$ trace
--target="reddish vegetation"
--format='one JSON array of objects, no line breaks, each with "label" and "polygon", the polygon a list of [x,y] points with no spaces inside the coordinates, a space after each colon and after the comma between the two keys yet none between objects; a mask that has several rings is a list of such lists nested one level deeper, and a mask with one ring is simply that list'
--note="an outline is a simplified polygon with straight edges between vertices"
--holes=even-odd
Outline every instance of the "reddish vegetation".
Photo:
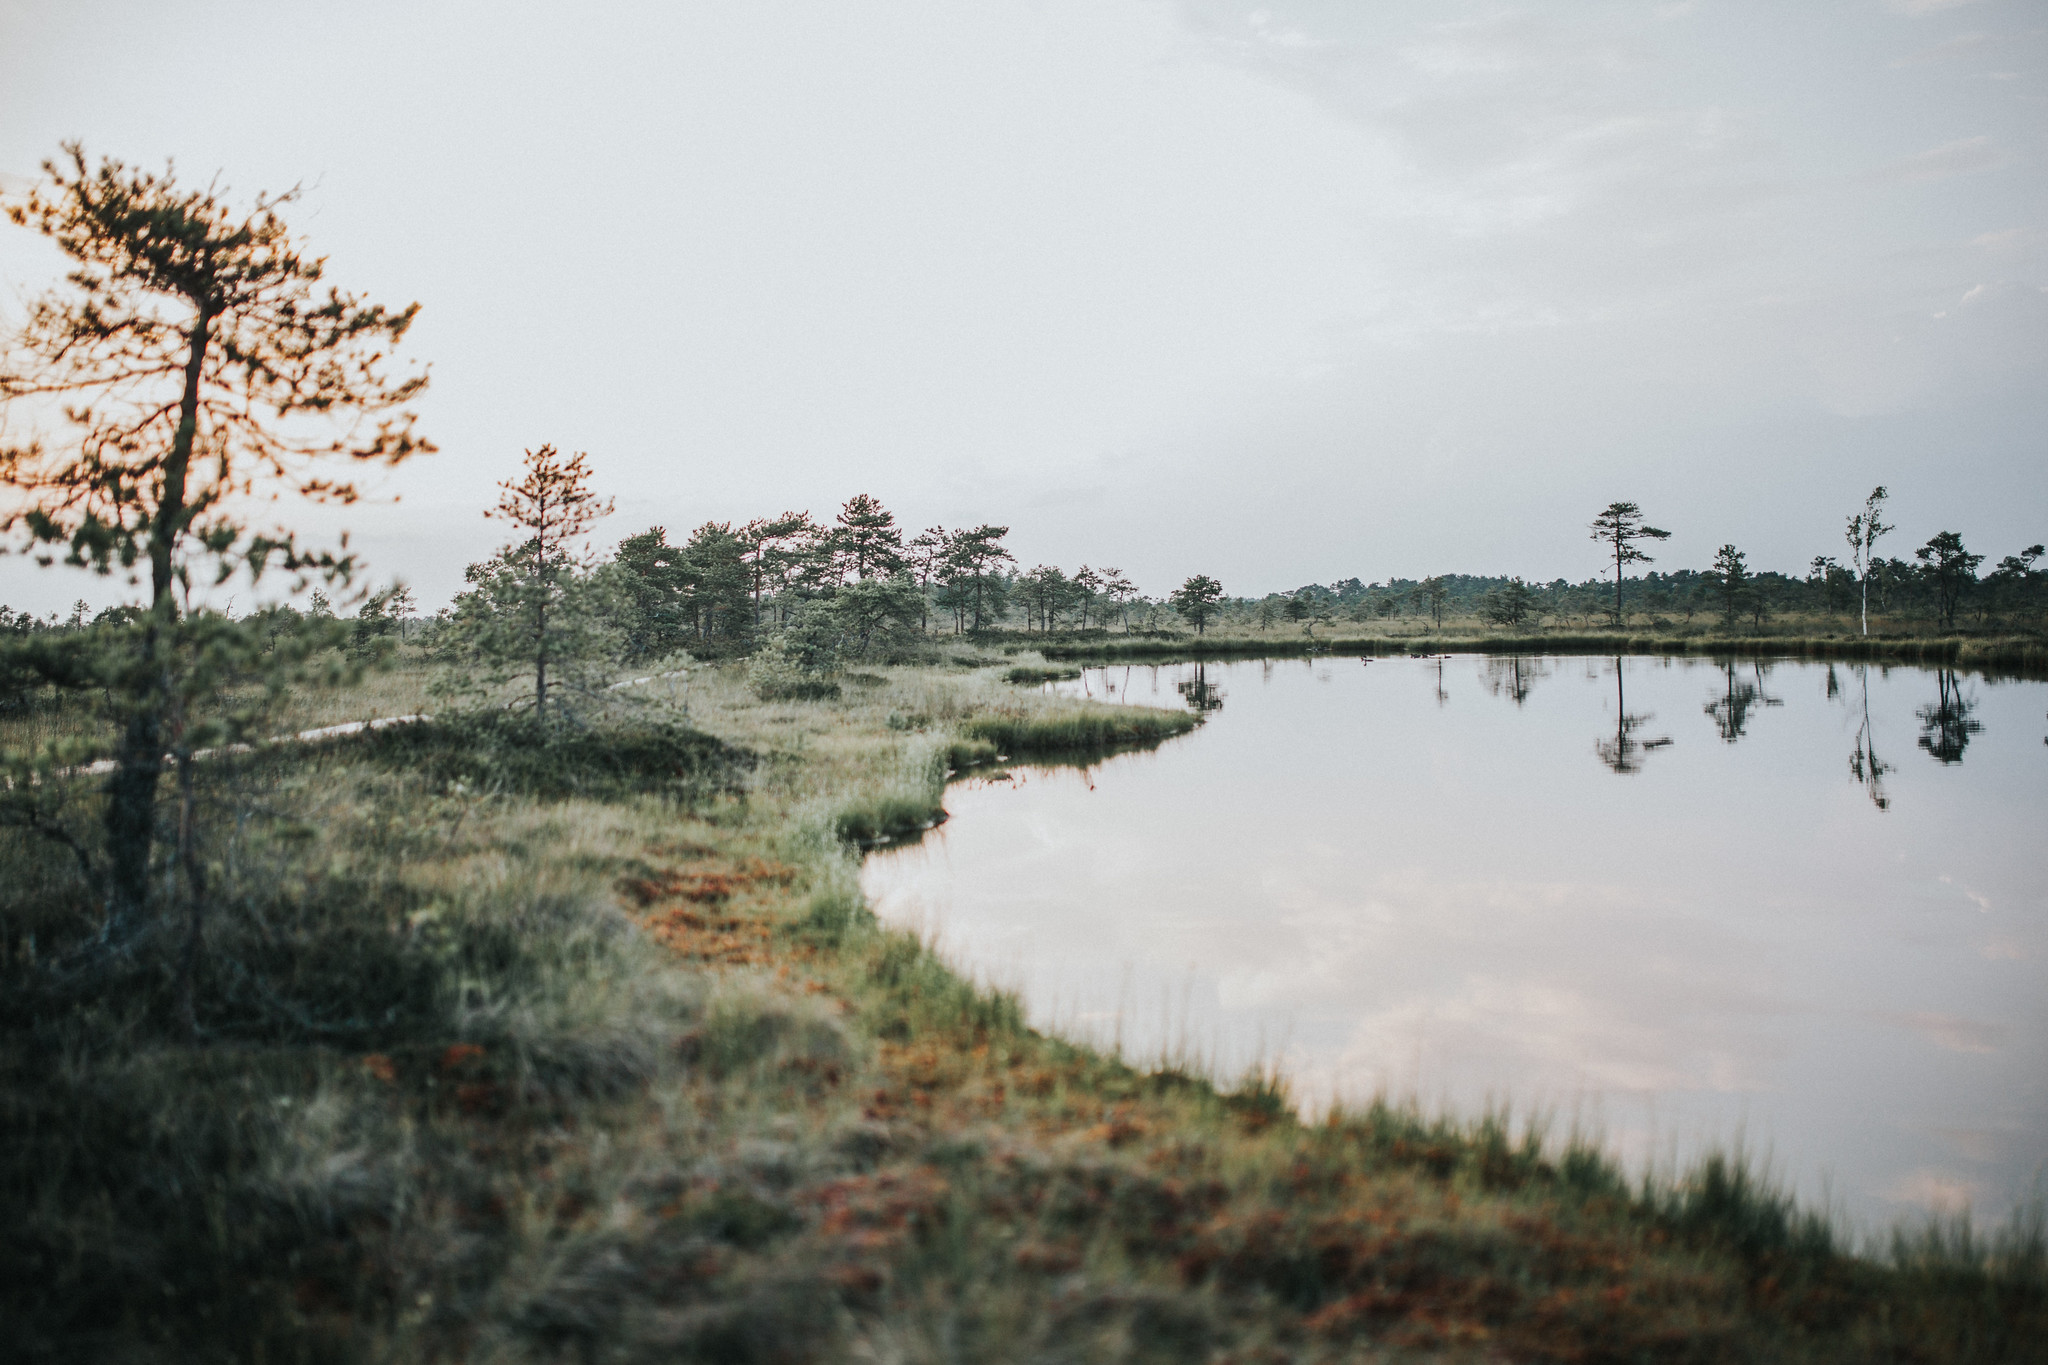
[{"label": "reddish vegetation", "polygon": [[682,900],[698,904],[721,904],[740,894],[761,886],[786,887],[797,877],[797,869],[785,864],[754,858],[739,860],[726,867],[700,867],[663,869],[622,879],[618,888],[641,908],[665,901]]},{"label": "reddish vegetation", "polygon": [[[937,1253],[977,1260],[952,1272],[1074,1288],[1106,1264],[1116,1268],[1085,1291],[1115,1297],[1124,1280],[1175,1285],[1187,1305],[1208,1305],[1258,1336],[1291,1343],[1282,1359],[1375,1347],[1527,1361],[1739,1360],[1760,1343],[1794,1344],[1819,1331],[1817,1359],[1834,1359],[1869,1302],[1846,1261],[1800,1266],[1774,1252],[1747,1259],[1718,1244],[1678,1245],[1671,1233],[1602,1195],[1581,1196],[1536,1185],[1509,1148],[1490,1154],[1451,1135],[1400,1137],[1375,1146],[1351,1130],[1301,1126],[1277,1087],[1218,1096],[1204,1087],[1166,1086],[982,1015],[943,1016],[913,984],[877,990],[876,963],[774,930],[782,921],[765,891],[790,886],[792,870],[755,859],[650,875],[622,884],[654,936],[694,962],[771,968],[794,987],[836,995],[846,1014],[880,1013],[871,1065],[853,1067],[862,1117],[898,1155],[871,1172],[798,1187],[786,1196],[801,1225],[791,1249],[853,1311],[883,1310]],[[820,1100],[842,1082],[836,1064],[798,1062],[824,1083],[807,1093]]]},{"label": "reddish vegetation", "polygon": [[765,890],[787,888],[797,875],[796,868],[754,857],[722,865],[661,869],[620,880],[620,892],[642,911],[641,922],[651,936],[686,959],[718,966],[761,966],[771,964],[771,929],[766,919],[728,910],[731,902],[751,900]]}]

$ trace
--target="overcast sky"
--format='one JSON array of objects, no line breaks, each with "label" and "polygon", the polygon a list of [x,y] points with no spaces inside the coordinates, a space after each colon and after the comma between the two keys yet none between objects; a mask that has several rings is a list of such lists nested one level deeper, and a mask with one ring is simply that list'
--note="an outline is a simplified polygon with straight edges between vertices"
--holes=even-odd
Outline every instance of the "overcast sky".
[{"label": "overcast sky", "polygon": [[[18,189],[62,141],[247,191],[306,183],[293,223],[344,286],[424,309],[406,349],[434,366],[421,426],[441,446],[345,517],[381,575],[403,576],[435,604],[503,537],[480,513],[527,445],[586,449],[619,510],[607,538],[878,496],[910,527],[1005,522],[1022,562],[1119,564],[1152,594],[1206,571],[1237,593],[1455,571],[1583,578],[1601,567],[1583,524],[1607,501],[1631,498],[1673,533],[1659,564],[1700,567],[1727,540],[1773,569],[1844,551],[1841,524],[1874,483],[1892,487],[1896,554],[1947,528],[1994,558],[2048,537],[2048,4],[1989,0],[1517,4],[1055,0],[779,4],[0,2],[0,175]],[[0,232],[0,324],[57,275],[55,253],[11,226]],[[47,611],[85,586],[17,559],[0,562],[0,600]]]}]

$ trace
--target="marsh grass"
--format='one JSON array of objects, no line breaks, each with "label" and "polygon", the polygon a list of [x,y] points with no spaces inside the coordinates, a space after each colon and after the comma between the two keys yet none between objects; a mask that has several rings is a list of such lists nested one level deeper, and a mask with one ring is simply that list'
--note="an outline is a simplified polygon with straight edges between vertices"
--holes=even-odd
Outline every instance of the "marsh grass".
[{"label": "marsh grass", "polygon": [[1067,709],[981,715],[966,722],[961,731],[971,741],[980,741],[993,747],[1001,756],[1012,758],[1096,758],[1118,750],[1151,746],[1190,732],[1201,723],[1196,714],[1139,708],[1073,707]]},{"label": "marsh grass", "polygon": [[[1387,1102],[1303,1118],[1283,1075],[1267,1067],[1220,1087],[1194,1067],[1141,1066],[1029,1027],[1015,995],[975,986],[917,937],[880,926],[862,901],[843,817],[872,801],[876,828],[934,801],[961,760],[1041,746],[1060,755],[1186,730],[1190,716],[1134,732],[1067,698],[1024,695],[982,666],[884,670],[838,699],[763,702],[737,666],[694,676],[689,726],[715,738],[719,782],[674,785],[674,749],[645,764],[447,730],[263,754],[213,768],[206,798],[212,906],[193,1036],[176,1008],[176,935],[160,935],[117,964],[91,959],[95,908],[51,849],[0,833],[9,876],[0,885],[0,1306],[13,1356],[29,1360],[934,1361],[1273,1359],[2007,1360],[2048,1333],[2040,1219],[1987,1237],[1953,1221],[1903,1232],[1883,1257],[1854,1258],[1737,1155],[1667,1178],[1630,1181],[1596,1144],[1499,1113],[1459,1119]],[[654,709],[633,724],[683,727]]]},{"label": "marsh grass", "polygon": [[1080,677],[1080,669],[1064,666],[1017,666],[1009,669],[1004,675],[1005,681],[1015,685],[1035,686],[1050,682],[1069,681]]},{"label": "marsh grass", "polygon": [[913,839],[942,822],[946,814],[942,804],[928,796],[894,794],[856,800],[843,805],[834,816],[834,831],[840,839],[864,848],[871,848]]}]

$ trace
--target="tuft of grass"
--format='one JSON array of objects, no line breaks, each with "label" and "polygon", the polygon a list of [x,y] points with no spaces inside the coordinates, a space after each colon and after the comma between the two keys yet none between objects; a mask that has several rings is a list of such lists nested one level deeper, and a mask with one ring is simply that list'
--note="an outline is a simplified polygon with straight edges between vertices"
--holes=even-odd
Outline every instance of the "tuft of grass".
[{"label": "tuft of grass", "polygon": [[838,839],[865,848],[913,839],[942,822],[947,817],[943,807],[935,798],[901,794],[883,794],[858,798],[841,807],[832,818],[832,828]]},{"label": "tuft of grass", "polygon": [[1196,714],[1135,707],[1091,707],[1027,713],[1003,712],[972,717],[962,728],[964,738],[992,745],[999,755],[1015,758],[1039,757],[1066,758],[1100,755],[1122,749],[1154,745],[1195,729],[1202,721]]},{"label": "tuft of grass", "polygon": [[1039,685],[1050,682],[1077,680],[1081,674],[1080,668],[1064,666],[1018,666],[1009,669],[1004,676],[1005,681],[1017,685]]},{"label": "tuft of grass", "polygon": [[1890,1264],[1907,1275],[1964,1283],[1987,1283],[2000,1288],[2025,1290],[2030,1285],[2038,1295],[2048,1283],[2048,1203],[2038,1196],[2015,1210],[2007,1224],[1987,1235],[1976,1228],[1968,1210],[1950,1215],[1932,1215],[1919,1227],[1895,1227],[1883,1254]]},{"label": "tuft of grass", "polygon": [[1220,1096],[1223,1108],[1253,1132],[1260,1132],[1294,1118],[1295,1102],[1286,1078],[1276,1067],[1258,1067],[1247,1073],[1236,1088]]},{"label": "tuft of grass", "polygon": [[1800,1209],[1794,1199],[1759,1171],[1743,1153],[1710,1153],[1668,1190],[1646,1189],[1644,1202],[1665,1225],[1684,1237],[1730,1249],[1750,1263],[1781,1259],[1815,1266],[1832,1259],[1838,1251],[1835,1232],[1824,1215]]},{"label": "tuft of grass", "polygon": [[953,740],[944,751],[944,760],[949,772],[960,772],[997,761],[1001,756],[995,744],[986,739]]}]

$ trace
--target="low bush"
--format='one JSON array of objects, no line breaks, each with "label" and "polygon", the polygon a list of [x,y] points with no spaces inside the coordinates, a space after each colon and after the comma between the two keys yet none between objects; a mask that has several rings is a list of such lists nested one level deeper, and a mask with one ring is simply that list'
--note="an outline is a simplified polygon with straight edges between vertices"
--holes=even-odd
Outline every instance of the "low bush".
[{"label": "low bush", "polygon": [[842,687],[838,681],[820,678],[797,677],[788,679],[762,680],[755,688],[756,694],[762,701],[814,701],[837,700],[842,697]]},{"label": "low bush", "polygon": [[437,782],[552,800],[573,798],[604,799],[647,793],[686,802],[737,789],[754,756],[700,732],[670,723],[620,723],[584,728],[545,725],[526,715],[493,710],[380,727],[347,740],[371,760],[389,768],[420,773]]}]

